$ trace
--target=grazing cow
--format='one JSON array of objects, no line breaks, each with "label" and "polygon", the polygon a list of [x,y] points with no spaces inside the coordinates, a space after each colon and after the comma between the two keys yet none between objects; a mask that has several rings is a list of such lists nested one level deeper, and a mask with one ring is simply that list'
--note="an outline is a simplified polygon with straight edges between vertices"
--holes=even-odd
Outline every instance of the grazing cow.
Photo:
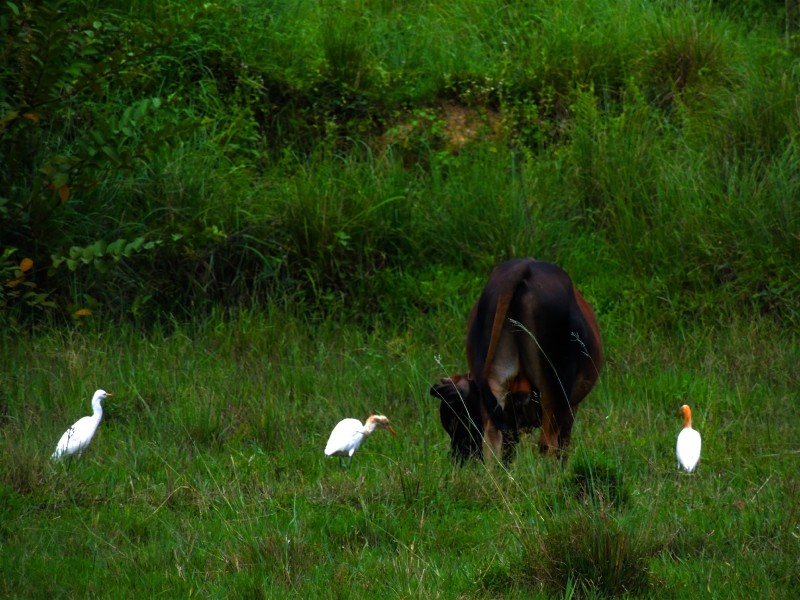
[{"label": "grazing cow", "polygon": [[432,396],[440,398],[440,416],[443,427],[450,436],[453,455],[462,461],[474,456],[482,459],[485,445],[489,451],[508,462],[512,457],[520,432],[541,426],[539,446],[542,453],[557,451],[564,456],[569,443],[577,406],[596,384],[602,362],[602,350],[598,326],[591,307],[574,287],[567,273],[556,265],[531,259],[518,259],[501,264],[493,271],[483,292],[471,311],[468,322],[467,353],[470,373],[443,379],[429,390]]}]

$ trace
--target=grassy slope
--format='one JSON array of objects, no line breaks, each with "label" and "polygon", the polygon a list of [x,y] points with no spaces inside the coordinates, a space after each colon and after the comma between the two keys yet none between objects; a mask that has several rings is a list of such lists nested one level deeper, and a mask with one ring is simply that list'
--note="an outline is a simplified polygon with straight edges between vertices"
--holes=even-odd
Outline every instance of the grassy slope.
[{"label": "grassy slope", "polygon": [[[199,12],[182,1],[159,6],[144,0],[98,15],[101,27],[87,39],[101,39],[99,49],[126,47],[136,58],[116,76],[86,83],[78,97],[52,102],[41,120],[17,119],[7,135],[18,172],[0,172],[8,202],[0,206],[1,242],[19,249],[0,269],[10,279],[22,256],[34,259],[33,291],[50,293],[61,315],[85,308],[151,320],[168,311],[191,319],[221,300],[233,305],[269,295],[301,300],[341,314],[344,309],[401,311],[434,308],[437,300],[416,292],[416,282],[444,272],[456,278],[480,276],[501,258],[529,254],[563,263],[583,282],[599,260],[608,277],[594,282],[601,302],[657,297],[683,320],[752,308],[797,322],[799,292],[797,266],[800,181],[796,100],[800,87],[794,46],[784,38],[779,18],[691,3],[587,2],[498,3],[493,0],[420,3],[411,10],[399,3],[206,3]],[[70,199],[63,204],[43,182],[41,169],[62,163],[65,141],[74,140],[64,151],[80,164]],[[27,49],[18,43],[7,79],[15,82],[13,66],[37,80],[35,71],[25,71]],[[27,304],[19,287],[0,296],[24,317]],[[85,60],[67,53],[59,58],[80,71]],[[398,278],[409,305],[394,301]],[[43,76],[45,90],[58,93],[60,83]],[[71,259],[52,271],[53,256]],[[103,160],[107,152],[136,158]],[[132,115],[121,129],[116,114]],[[55,29],[82,30],[59,21]],[[655,319],[653,306],[641,305]]]}]

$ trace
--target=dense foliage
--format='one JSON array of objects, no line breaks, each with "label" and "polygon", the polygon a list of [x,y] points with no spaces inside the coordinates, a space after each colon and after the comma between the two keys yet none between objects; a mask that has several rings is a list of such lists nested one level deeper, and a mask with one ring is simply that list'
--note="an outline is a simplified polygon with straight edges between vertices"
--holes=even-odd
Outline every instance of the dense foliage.
[{"label": "dense foliage", "polygon": [[425,292],[426,282],[446,280],[443,286],[456,289],[509,256],[532,255],[562,263],[595,288],[600,302],[635,302],[641,297],[660,298],[668,321],[754,310],[796,322],[798,311],[798,76],[795,39],[784,36],[781,6],[773,3],[497,3],[493,1],[415,4],[388,2],[99,3],[63,2],[5,2],[0,16],[5,39],[0,77],[0,267],[4,280],[0,310],[15,323],[93,311],[151,319],[164,314],[203,314],[214,303],[298,302],[321,309],[417,311],[439,301]]}]

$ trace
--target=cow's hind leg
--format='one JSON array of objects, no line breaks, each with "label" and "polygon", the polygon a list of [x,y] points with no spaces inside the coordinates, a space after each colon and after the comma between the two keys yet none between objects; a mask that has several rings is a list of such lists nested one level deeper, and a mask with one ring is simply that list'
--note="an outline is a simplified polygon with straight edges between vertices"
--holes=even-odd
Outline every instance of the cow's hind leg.
[{"label": "cow's hind leg", "polygon": [[539,444],[541,453],[546,454],[556,454],[565,459],[571,437],[571,433],[574,423],[574,409],[566,403],[562,403],[553,410],[544,410],[542,428]]},{"label": "cow's hind leg", "polygon": [[571,437],[571,432],[574,424],[575,416],[575,408],[570,406],[568,403],[564,403],[556,414],[556,418],[558,430],[558,455],[562,462],[566,463],[568,456]]},{"label": "cow's hind leg", "polygon": [[565,449],[569,446],[571,438],[571,433],[574,423],[576,409],[567,405],[558,416],[559,420],[559,446]]},{"label": "cow's hind leg", "polygon": [[539,443],[540,452],[543,454],[549,454],[556,451],[559,446],[559,434],[557,421],[553,413],[545,408],[543,412],[542,425]]}]

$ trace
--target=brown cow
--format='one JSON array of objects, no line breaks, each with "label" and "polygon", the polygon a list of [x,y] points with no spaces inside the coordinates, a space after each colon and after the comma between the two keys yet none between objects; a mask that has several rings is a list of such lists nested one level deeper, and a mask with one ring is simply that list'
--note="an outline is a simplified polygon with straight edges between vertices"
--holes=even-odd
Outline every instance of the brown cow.
[{"label": "brown cow", "polygon": [[468,320],[467,352],[470,374],[447,377],[431,388],[431,395],[441,398],[440,415],[443,426],[450,436],[453,455],[463,461],[471,456],[483,457],[483,446],[506,461],[510,460],[521,431],[541,426],[540,449],[544,454],[556,450],[565,456],[578,404],[590,392],[598,378],[602,362],[602,350],[598,326],[591,307],[574,287],[568,275],[556,265],[531,259],[517,259],[502,264],[493,271],[482,294],[474,306]]}]

